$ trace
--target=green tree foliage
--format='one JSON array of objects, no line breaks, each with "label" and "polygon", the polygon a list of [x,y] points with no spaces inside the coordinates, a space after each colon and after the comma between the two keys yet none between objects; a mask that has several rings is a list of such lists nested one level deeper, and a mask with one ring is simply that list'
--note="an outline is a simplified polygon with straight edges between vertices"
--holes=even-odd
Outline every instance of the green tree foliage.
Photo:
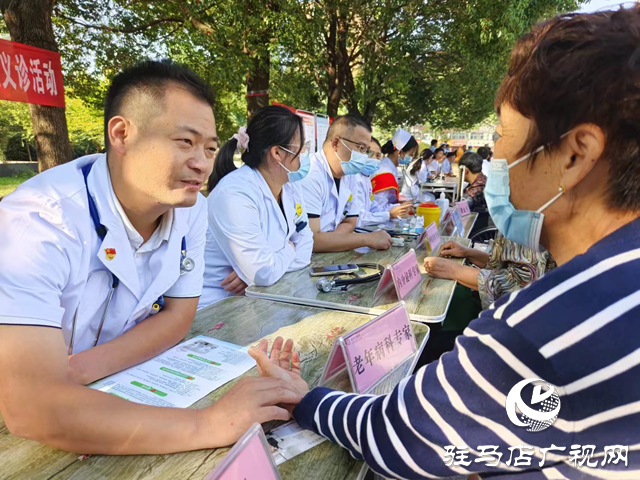
[{"label": "green tree foliage", "polygon": [[[170,57],[191,67],[210,83],[216,96],[215,110],[219,137],[225,141],[245,122],[249,113],[268,99],[304,109],[334,115],[347,112],[361,115],[386,132],[397,126],[428,123],[437,129],[467,127],[479,123],[493,111],[493,96],[505,71],[509,52],[516,39],[536,22],[560,12],[576,9],[583,0],[251,0],[58,0],[54,7],[54,27],[61,54],[69,98],[67,116],[75,153],[91,150],[95,140],[102,146],[100,113],[107,84],[119,70],[144,58]],[[0,146],[12,135],[1,126],[11,113],[0,112]],[[269,97],[245,98],[247,92],[268,90]],[[75,110],[80,99],[87,111]],[[77,128],[91,131],[82,135]]]}]

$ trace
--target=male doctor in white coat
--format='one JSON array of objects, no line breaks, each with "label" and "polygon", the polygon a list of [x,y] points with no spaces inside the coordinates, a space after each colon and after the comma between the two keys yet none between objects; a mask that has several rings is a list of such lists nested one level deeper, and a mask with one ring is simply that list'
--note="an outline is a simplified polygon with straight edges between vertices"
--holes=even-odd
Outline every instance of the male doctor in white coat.
[{"label": "male doctor in white coat", "polygon": [[368,162],[369,146],[371,139],[371,128],[363,121],[356,117],[346,115],[336,117],[328,131],[326,139],[320,151],[310,156],[311,168],[307,177],[300,181],[314,242],[313,252],[337,252],[350,250],[361,247],[368,247],[376,249],[388,249],[391,245],[391,237],[383,230],[370,233],[355,233],[359,212],[361,208],[359,196],[345,183],[340,182],[345,175],[358,175]]},{"label": "male doctor in white coat", "polygon": [[253,423],[290,417],[287,411],[276,404],[297,402],[300,398],[281,381],[264,383],[258,377],[241,381],[214,405],[201,410],[153,407],[135,403],[83,386],[96,380],[149,359],[180,341],[189,332],[202,288],[203,254],[207,224],[206,202],[198,192],[212,170],[217,141],[211,94],[205,83],[191,71],[171,62],[146,61],[115,76],[105,101],[105,140],[108,153],[83,157],[33,177],[0,203],[0,411],[11,433],[67,450],[84,453],[129,454],[165,453],[222,446],[236,441]]}]

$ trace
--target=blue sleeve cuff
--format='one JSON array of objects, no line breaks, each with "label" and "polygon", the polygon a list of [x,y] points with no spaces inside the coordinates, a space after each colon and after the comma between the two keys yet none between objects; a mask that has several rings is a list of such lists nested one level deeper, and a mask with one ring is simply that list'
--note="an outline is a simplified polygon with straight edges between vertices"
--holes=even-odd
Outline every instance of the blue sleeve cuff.
[{"label": "blue sleeve cuff", "polygon": [[296,420],[303,428],[317,432],[314,422],[314,416],[320,402],[324,399],[326,395],[330,394],[333,390],[322,387],[317,387],[312,390],[305,396],[297,407],[293,410],[293,415]]}]

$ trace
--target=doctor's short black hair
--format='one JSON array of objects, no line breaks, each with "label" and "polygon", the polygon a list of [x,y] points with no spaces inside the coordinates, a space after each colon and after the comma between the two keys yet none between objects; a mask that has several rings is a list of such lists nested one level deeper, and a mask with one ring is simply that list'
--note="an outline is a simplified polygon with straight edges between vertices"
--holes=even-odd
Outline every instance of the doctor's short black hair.
[{"label": "doctor's short black hair", "polygon": [[361,117],[352,115],[342,115],[335,118],[330,127],[327,133],[327,136],[325,142],[329,142],[339,136],[347,136],[351,134],[355,128],[360,127],[365,128],[368,132],[372,132],[371,126],[362,119]]},{"label": "doctor's short black hair", "polygon": [[207,83],[199,76],[187,67],[167,59],[158,61],[150,60],[142,61],[119,72],[113,79],[106,94],[104,112],[104,124],[105,148],[109,148],[109,141],[107,127],[110,119],[122,113],[122,107],[133,94],[138,93],[148,94],[159,102],[164,98],[167,87],[174,85],[186,90],[199,100],[213,107],[214,101],[213,93]]}]

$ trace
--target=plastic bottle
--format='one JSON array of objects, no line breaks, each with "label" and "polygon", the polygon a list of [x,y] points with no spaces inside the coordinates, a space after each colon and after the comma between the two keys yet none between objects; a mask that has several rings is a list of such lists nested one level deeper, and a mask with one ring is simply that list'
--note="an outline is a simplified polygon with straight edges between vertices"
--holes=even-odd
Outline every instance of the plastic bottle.
[{"label": "plastic bottle", "polygon": [[410,231],[415,232],[415,231],[417,224],[417,219],[415,215],[411,217],[410,224]]},{"label": "plastic bottle", "polygon": [[434,202],[440,207],[440,221],[441,223],[449,207],[449,201],[446,197],[444,192],[441,192],[440,196],[441,197]]}]

